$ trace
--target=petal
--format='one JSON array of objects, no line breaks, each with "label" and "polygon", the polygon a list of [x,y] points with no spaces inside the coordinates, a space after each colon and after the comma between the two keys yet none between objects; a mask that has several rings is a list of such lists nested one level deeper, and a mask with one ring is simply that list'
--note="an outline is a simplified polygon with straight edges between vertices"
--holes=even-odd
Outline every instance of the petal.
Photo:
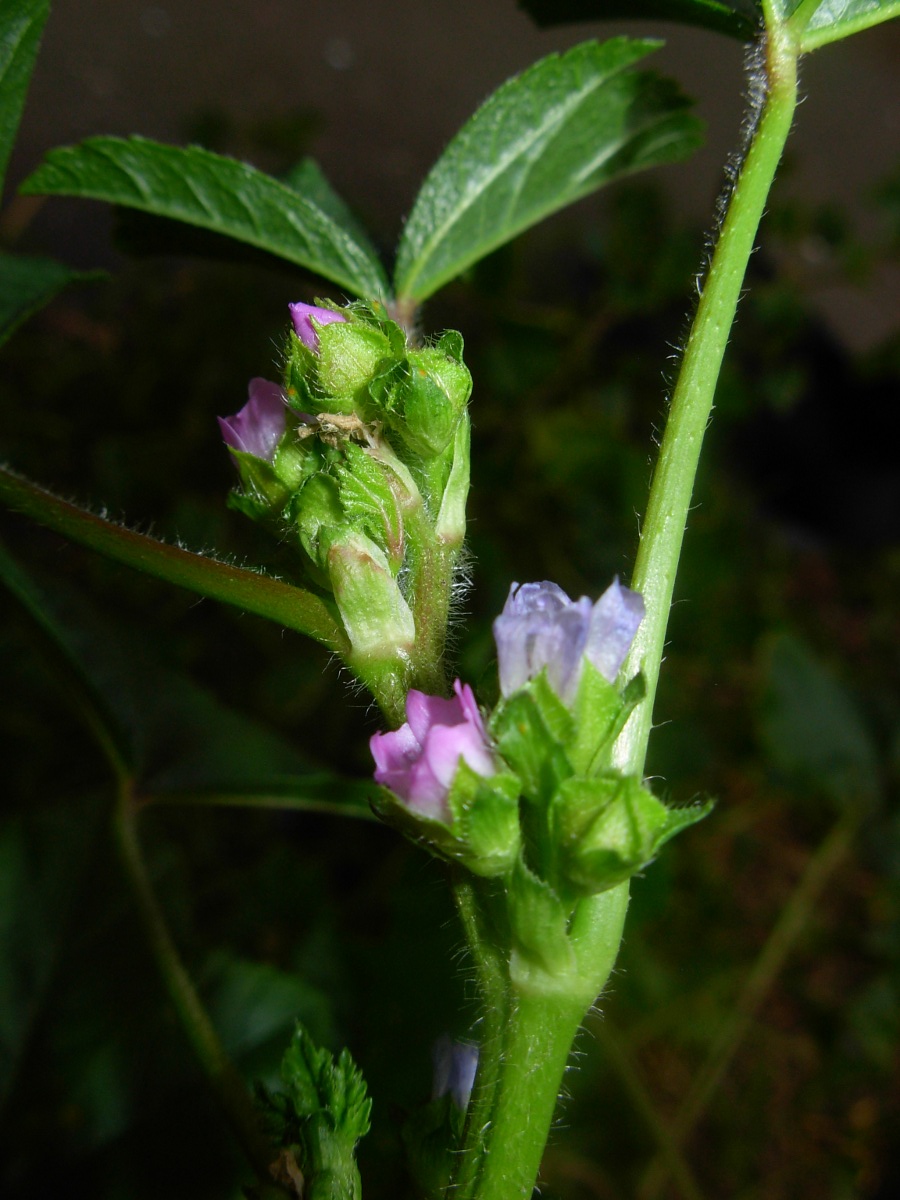
[{"label": "petal", "polygon": [[318,353],[319,343],[318,335],[312,323],[313,318],[319,326],[348,320],[344,315],[333,310],[297,302],[288,305],[295,332],[302,342],[314,353]]},{"label": "petal", "polygon": [[271,462],[286,427],[286,413],[284,396],[280,386],[264,378],[256,377],[249,382],[249,400],[239,412],[230,417],[218,419],[223,440],[231,447]]},{"label": "petal", "polygon": [[596,603],[593,608],[585,653],[595,667],[610,683],[614,683],[646,610],[641,594],[621,586],[617,578]]},{"label": "petal", "polygon": [[410,769],[409,778],[408,795],[401,797],[411,810],[433,819],[445,821],[450,817],[447,801],[448,788],[446,783],[435,775],[430,760],[423,755]]},{"label": "petal", "polygon": [[450,699],[429,695],[412,688],[407,695],[406,706],[407,719],[411,729],[420,742],[424,742],[428,732],[434,725],[456,726],[466,719],[459,699],[455,697]]},{"label": "petal", "polygon": [[484,741],[487,742],[487,736],[482,717],[471,687],[457,679],[454,683],[454,691],[458,700],[464,719],[475,727],[480,733]]},{"label": "petal", "polygon": [[370,739],[370,750],[376,765],[375,779],[380,783],[379,774],[390,771],[407,770],[412,762],[420,755],[422,747],[412,732],[409,725],[405,724],[397,730],[384,733],[375,733]]}]

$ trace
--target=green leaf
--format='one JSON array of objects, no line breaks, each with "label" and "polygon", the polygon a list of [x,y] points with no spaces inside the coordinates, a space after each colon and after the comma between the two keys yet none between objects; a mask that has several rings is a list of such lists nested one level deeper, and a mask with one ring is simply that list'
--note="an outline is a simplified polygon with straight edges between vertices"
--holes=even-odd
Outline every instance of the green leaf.
[{"label": "green leaf", "polygon": [[6,170],[19,125],[44,26],[49,14],[50,0],[4,0],[0,10],[0,195]]},{"label": "green leaf", "polygon": [[78,543],[143,572],[205,596],[225,602],[308,635],[341,655],[349,652],[349,642],[329,603],[312,593],[290,585],[268,575],[170,545],[115,524],[75,506],[0,466],[0,499],[10,507]]},{"label": "green leaf", "polygon": [[822,0],[807,19],[808,4],[795,6],[803,11],[799,14],[806,19],[800,42],[801,51],[807,52],[827,44],[840,40],[884,22],[900,16],[900,0]]},{"label": "green leaf", "polygon": [[98,137],[75,146],[54,149],[20,189],[27,194],[57,194],[102,200],[178,221],[228,237],[292,262],[341,286],[354,295],[367,298],[386,298],[390,290],[382,267],[370,243],[352,235],[315,202],[251,166],[196,147],[174,147],[135,137],[127,139]]},{"label": "green leaf", "polygon": [[746,41],[753,37],[760,24],[760,6],[757,0],[519,0],[519,5],[542,27],[573,22],[583,22],[607,19],[650,19],[682,23],[715,30]]},{"label": "green leaf", "polygon": [[297,1153],[304,1183],[303,1194],[309,1200],[360,1200],[361,1184],[355,1157],[355,1143],[369,1131],[371,1106],[363,1076],[345,1048],[337,1060],[326,1050],[316,1046],[304,1028],[299,1023],[282,1062],[282,1077],[286,1090],[272,1095],[261,1088],[259,1097],[276,1137],[287,1153],[294,1168],[290,1173],[292,1178],[300,1178],[293,1155]]},{"label": "green leaf", "polygon": [[21,323],[45,305],[68,284],[75,282],[90,282],[104,277],[102,272],[79,272],[51,259],[0,254],[0,344],[4,343]]},{"label": "green leaf", "polygon": [[687,110],[689,103],[674,84],[649,73],[630,73],[626,69],[655,49],[660,43],[616,38],[605,43],[587,42],[561,55],[550,55],[502,86],[462,128],[426,178],[404,230],[398,254],[396,285],[400,297],[420,302],[467,267],[533,224],[612,180],[645,167],[685,157],[700,144],[700,123]]},{"label": "green leaf", "polygon": [[875,798],[880,788],[878,753],[855,699],[815,654],[799,640],[785,633],[763,644],[762,653],[765,682],[760,708],[760,734],[771,763],[797,781],[844,803]]}]

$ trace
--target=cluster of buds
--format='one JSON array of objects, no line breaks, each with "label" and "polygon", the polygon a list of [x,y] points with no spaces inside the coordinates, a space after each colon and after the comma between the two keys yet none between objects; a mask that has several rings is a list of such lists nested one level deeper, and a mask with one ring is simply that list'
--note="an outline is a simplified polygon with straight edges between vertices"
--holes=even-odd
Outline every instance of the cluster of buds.
[{"label": "cluster of buds", "polygon": [[614,887],[642,869],[671,837],[706,814],[707,806],[670,809],[643,787],[642,781],[613,767],[613,744],[644,693],[641,675],[619,685],[620,670],[645,612],[642,598],[615,581],[595,604],[585,597],[574,602],[553,582],[514,585],[494,626],[501,696],[491,715],[483,717],[468,686],[456,682],[453,700],[409,693],[406,724],[392,732],[375,734],[371,740],[376,782],[382,785],[377,805],[381,814],[440,857],[462,864],[477,875],[503,880],[508,898],[510,926],[518,953],[550,973],[565,968],[568,952],[567,929],[578,902]]},{"label": "cluster of buds", "polygon": [[349,640],[353,665],[410,661],[418,634],[408,586],[416,564],[432,551],[451,559],[463,542],[469,475],[469,426],[467,408],[472,379],[462,360],[462,338],[448,332],[436,344],[412,348],[403,329],[389,318],[382,304],[359,302],[343,308],[293,304],[281,383],[252,379],[246,406],[234,416],[220,419],[221,432],[236,465],[240,482],[231,499],[232,506],[265,525],[298,550],[309,584],[334,601]]}]

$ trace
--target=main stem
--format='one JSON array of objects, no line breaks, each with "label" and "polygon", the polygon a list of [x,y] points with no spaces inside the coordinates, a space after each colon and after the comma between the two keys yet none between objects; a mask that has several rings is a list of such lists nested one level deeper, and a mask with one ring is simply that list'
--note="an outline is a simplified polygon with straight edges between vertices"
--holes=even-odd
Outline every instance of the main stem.
[{"label": "main stem", "polygon": [[629,772],[643,772],[669,612],[702,441],[709,420],[720,369],[757,231],[793,119],[797,96],[796,48],[784,26],[770,24],[765,45],[766,90],[759,118],[727,208],[703,288],[681,366],[650,491],[632,583],[644,598],[646,612],[624,668],[629,675],[642,671],[646,684],[646,698],[631,717],[616,746],[616,764]]},{"label": "main stem", "polygon": [[527,1200],[532,1195],[574,1037],[588,1009],[604,986],[617,958],[628,899],[627,888],[621,886],[579,902],[568,932],[576,964],[568,976],[550,977],[538,969],[514,970],[507,931],[496,902],[478,882],[456,886],[456,896],[478,977],[485,1013],[480,1044],[479,1066],[456,1173],[448,1194],[454,1200]]},{"label": "main stem", "polygon": [[[793,119],[797,96],[796,47],[785,27],[775,21],[770,1],[765,0],[769,28],[765,45],[766,89],[762,107],[719,234],[684,355],[651,488],[632,585],[643,595],[647,611],[625,667],[627,673],[643,672],[648,694],[622,733],[616,747],[616,764],[630,773],[642,774],[675,577],[704,433],[711,412],[718,376],[757,231]],[[485,1087],[474,1096],[453,1200],[527,1200],[531,1195],[571,1045],[590,996],[526,989],[509,976],[509,962],[501,957],[502,980],[496,976],[497,958],[490,971],[480,970],[487,1010],[495,1003],[504,1015],[502,1031],[495,1022],[478,1071]],[[627,899],[627,885],[623,885],[600,902],[583,932],[572,926],[573,943],[579,943],[579,964],[595,963],[602,976],[597,992],[615,961]],[[484,937],[485,929],[471,918],[466,927],[471,945]]]}]

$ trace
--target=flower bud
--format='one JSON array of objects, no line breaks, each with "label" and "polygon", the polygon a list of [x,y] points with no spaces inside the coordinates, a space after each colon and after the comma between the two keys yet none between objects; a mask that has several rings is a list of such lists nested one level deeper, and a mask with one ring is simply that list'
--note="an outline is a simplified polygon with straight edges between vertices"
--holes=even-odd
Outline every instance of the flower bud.
[{"label": "flower bud", "polygon": [[294,329],[297,335],[306,347],[314,353],[318,353],[319,347],[319,329],[336,322],[346,322],[346,316],[333,310],[297,302],[288,305]]},{"label": "flower bud", "polygon": [[398,414],[401,419],[395,426],[413,452],[424,457],[432,457],[441,453],[451,442],[472,390],[471,376],[465,365],[436,346],[409,353],[408,359],[409,371],[398,390]]},{"label": "flower bud", "polygon": [[457,680],[454,685],[454,697],[448,700],[410,689],[406,703],[407,723],[396,731],[372,735],[370,748],[376,764],[375,781],[390,789],[412,811],[434,820],[448,821],[450,817],[447,798],[461,759],[479,776],[490,777],[496,772],[496,767],[479,710],[470,687]]},{"label": "flower bud", "polygon": [[433,1069],[433,1088],[432,1099],[437,1100],[448,1094],[459,1111],[463,1112],[467,1109],[475,1079],[479,1058],[479,1046],[467,1041],[455,1041],[445,1033],[435,1041],[432,1051]]},{"label": "flower bud", "polygon": [[351,660],[357,670],[365,665],[409,659],[415,640],[415,622],[384,553],[371,539],[360,533],[342,531],[329,544],[325,558],[330,585],[351,645]]},{"label": "flower bud", "polygon": [[502,613],[494,623],[501,691],[507,698],[544,670],[556,694],[567,704],[571,704],[576,696],[585,656],[608,682],[614,682],[644,614],[643,601],[639,594],[621,586],[617,579],[594,605],[586,596],[573,602],[560,587],[549,581],[512,586]]},{"label": "flower bud", "polygon": [[263,378],[257,377],[251,380],[248,387],[249,399],[242,409],[232,416],[218,419],[221,435],[226,444],[233,449],[272,463],[274,459],[276,449],[286,430],[286,409],[284,395],[280,386]]}]

